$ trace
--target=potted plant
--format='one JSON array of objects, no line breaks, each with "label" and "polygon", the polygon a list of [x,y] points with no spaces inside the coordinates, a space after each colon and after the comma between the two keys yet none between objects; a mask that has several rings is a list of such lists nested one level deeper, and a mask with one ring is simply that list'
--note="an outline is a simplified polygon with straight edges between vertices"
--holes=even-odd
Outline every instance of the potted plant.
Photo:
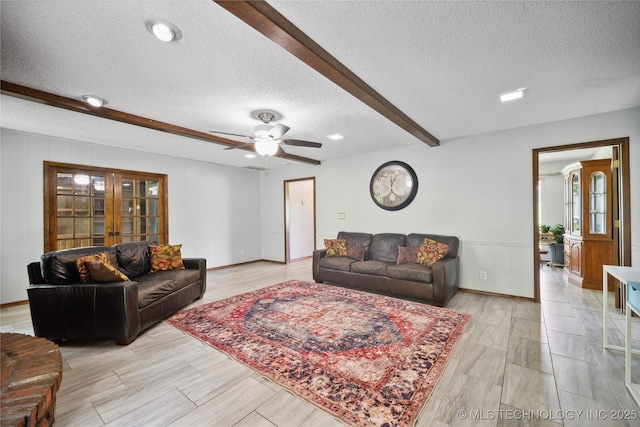
[{"label": "potted plant", "polygon": [[549,225],[541,224],[539,228],[540,228],[540,240],[542,243],[546,243],[552,240],[553,236],[549,229],[551,228]]},{"label": "potted plant", "polygon": [[548,231],[553,234],[555,243],[562,244],[563,244],[564,239],[565,229],[563,225],[561,224],[556,224],[555,226],[551,227],[549,227]]},{"label": "potted plant", "polygon": [[551,260],[551,267],[564,266],[564,244],[563,246],[565,229],[563,225],[557,224],[554,226],[549,228],[549,232],[553,234],[554,242],[549,244],[549,249]]}]

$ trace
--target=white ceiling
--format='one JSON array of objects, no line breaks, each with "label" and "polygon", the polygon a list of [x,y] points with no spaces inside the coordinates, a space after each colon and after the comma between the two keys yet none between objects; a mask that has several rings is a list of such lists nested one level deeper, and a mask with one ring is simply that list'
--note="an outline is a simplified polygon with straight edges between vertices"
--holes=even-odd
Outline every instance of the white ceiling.
[{"label": "white ceiling", "polygon": [[[258,122],[250,113],[267,108],[283,114],[280,122],[292,127],[285,137],[324,143],[322,149],[286,147],[287,153],[322,160],[414,145],[434,150],[355,98],[211,0],[177,0],[91,1],[81,0],[1,1],[1,80],[76,99],[90,93],[107,99],[109,108],[200,131],[216,130],[249,135]],[[630,108],[640,106],[640,1],[613,1],[517,2],[451,1],[276,1],[268,3],[409,117],[440,140]],[[2,127],[109,145],[133,148],[236,166],[264,166],[265,159],[246,159],[244,150],[222,150],[226,146],[189,139],[51,107],[2,94],[0,121]],[[158,42],[145,28],[145,21],[155,18],[165,19],[181,29],[182,39],[171,43]],[[525,98],[505,104],[499,103],[498,94],[522,87],[528,88]],[[336,143],[325,138],[336,132],[346,137]],[[269,168],[286,164],[282,159],[271,159]]]}]

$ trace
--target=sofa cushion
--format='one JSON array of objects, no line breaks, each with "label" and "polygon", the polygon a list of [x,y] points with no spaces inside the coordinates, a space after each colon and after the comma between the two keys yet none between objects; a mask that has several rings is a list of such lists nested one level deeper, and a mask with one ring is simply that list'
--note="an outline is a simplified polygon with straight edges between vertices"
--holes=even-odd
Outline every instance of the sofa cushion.
[{"label": "sofa cushion", "polygon": [[382,261],[395,264],[397,262],[398,254],[398,246],[406,246],[406,236],[402,234],[388,233],[383,233],[381,234],[375,234],[372,238],[371,243],[368,250],[366,259]]},{"label": "sofa cushion", "polygon": [[420,247],[426,238],[448,245],[450,249],[445,258],[454,258],[458,256],[459,244],[459,239],[454,236],[450,236],[430,234],[421,234],[414,233],[407,235],[407,242],[406,246],[413,247]]},{"label": "sofa cushion", "polygon": [[118,267],[121,272],[131,279],[133,279],[146,274],[150,272],[150,258],[149,245],[157,244],[154,242],[142,241],[144,242],[134,242],[124,243],[116,245],[118,261]]},{"label": "sofa cushion", "polygon": [[324,239],[324,245],[326,249],[326,257],[342,257],[347,256],[346,240],[342,239]]},{"label": "sofa cushion", "polygon": [[84,263],[86,267],[90,274],[91,280],[98,282],[106,282],[129,281],[129,278],[107,262],[91,260],[88,260]]},{"label": "sofa cushion", "polygon": [[138,300],[139,308],[142,308],[173,292],[183,288],[189,284],[197,282],[200,278],[200,274],[199,270],[189,269],[183,269],[181,270],[171,270],[159,272],[155,274],[148,274],[137,278]]},{"label": "sofa cushion", "polygon": [[98,253],[100,254],[89,255],[77,258],[75,262],[79,277],[82,283],[90,283],[93,278],[92,274],[87,263],[92,262],[90,261],[108,264],[109,262],[109,254],[105,252]]},{"label": "sofa cushion", "polygon": [[424,241],[420,247],[417,254],[417,259],[418,263],[426,266],[430,267],[436,262],[443,258],[448,253],[450,249],[448,245],[432,240],[426,237]]},{"label": "sofa cushion", "polygon": [[105,252],[109,254],[109,260],[112,265],[117,265],[117,256],[115,247],[94,246],[88,247],[76,248],[49,252],[41,256],[41,266],[43,276],[47,283],[54,284],[76,284],[80,282],[80,279],[76,264],[76,260],[81,257],[89,255],[93,255]]},{"label": "sofa cushion", "polygon": [[151,265],[150,272],[152,273],[160,271],[175,270],[185,269],[181,253],[181,244],[176,245],[150,245],[149,249],[151,256]]},{"label": "sofa cushion", "polygon": [[369,233],[351,232],[339,231],[337,238],[340,239],[344,239],[346,242],[346,246],[357,247],[365,248],[365,251],[370,246],[373,235]]},{"label": "sofa cushion", "polygon": [[387,273],[387,267],[391,264],[383,261],[373,260],[368,260],[366,261],[356,261],[351,264],[351,271],[358,273],[376,275],[381,276],[385,276]]},{"label": "sofa cushion", "polygon": [[399,265],[392,265],[387,268],[387,275],[389,278],[428,283],[432,283],[433,279],[431,268],[418,264],[410,263]]},{"label": "sofa cushion", "polygon": [[320,259],[319,266],[323,268],[329,268],[327,269],[346,271],[350,271],[351,265],[354,261],[354,259],[347,257],[324,257]]}]

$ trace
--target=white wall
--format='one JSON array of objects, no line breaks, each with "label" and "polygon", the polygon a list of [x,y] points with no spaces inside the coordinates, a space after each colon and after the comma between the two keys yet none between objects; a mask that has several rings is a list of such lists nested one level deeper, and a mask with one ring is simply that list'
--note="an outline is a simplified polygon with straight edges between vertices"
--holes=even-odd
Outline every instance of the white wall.
[{"label": "white wall", "polygon": [[[532,149],[630,136],[632,244],[632,265],[640,265],[640,199],[637,188],[640,182],[640,108],[628,110],[444,141],[436,149],[417,143],[414,147],[322,162],[321,167],[294,163],[287,167],[261,173],[235,168],[6,130],[0,132],[0,303],[6,303],[26,299],[26,263],[38,260],[43,248],[42,164],[44,160],[163,173],[169,175],[170,242],[183,243],[185,256],[205,256],[210,267],[257,259],[284,261],[283,180],[316,176],[317,247],[321,247],[324,238],[333,238],[339,230],[373,232],[420,232],[457,235],[461,240],[461,287],[528,297],[533,297],[533,252]],[[419,191],[413,203],[401,211],[386,211],[375,206],[369,195],[369,180],[377,167],[388,160],[401,160],[411,165],[418,175]],[[488,281],[479,281],[479,270],[488,271]],[[337,219],[340,212],[347,214],[345,219]]]},{"label": "white wall", "polygon": [[205,257],[209,268],[262,258],[261,249],[260,174],[255,171],[141,152],[2,129],[0,135],[0,298],[2,304],[27,299],[26,289],[28,285],[26,266],[29,262],[38,261],[44,246],[43,215],[43,160],[168,174],[169,238],[171,244],[182,243],[183,257]]},{"label": "white wall", "polygon": [[[370,232],[416,232],[457,235],[461,240],[461,287],[533,298],[533,249],[532,150],[538,148],[630,136],[631,167],[632,265],[640,265],[640,200],[635,189],[640,181],[640,108],[443,141],[436,149],[425,145],[323,162],[321,166],[296,165],[262,173],[263,199],[263,258],[283,261],[282,180],[311,176],[316,176],[317,218],[317,246],[322,248],[322,239],[334,237],[340,230]],[[405,209],[398,211],[385,211],[375,206],[369,195],[369,181],[376,168],[388,160],[401,160],[412,166],[418,175],[419,187],[416,199]],[[488,271],[488,281],[479,280],[479,270]],[[339,212],[346,213],[346,219],[338,219]]]}]

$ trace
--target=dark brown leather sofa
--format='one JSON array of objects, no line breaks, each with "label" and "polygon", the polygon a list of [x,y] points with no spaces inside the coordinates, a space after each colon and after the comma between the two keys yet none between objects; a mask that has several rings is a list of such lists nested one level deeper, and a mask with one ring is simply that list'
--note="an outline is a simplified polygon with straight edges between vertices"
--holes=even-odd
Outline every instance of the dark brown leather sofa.
[{"label": "dark brown leather sofa", "polygon": [[[341,256],[326,257],[326,249],[313,251],[313,277],[316,282],[326,282],[356,289],[409,298],[431,303],[437,306],[445,306],[459,288],[459,259],[458,255],[459,241],[458,237],[429,234],[411,234],[407,235],[392,233],[373,234],[350,232],[339,232],[337,239],[345,239],[347,247],[363,248],[366,252],[363,261]],[[426,237],[448,245],[450,249],[446,256],[429,267],[414,263],[397,264],[399,246],[415,248],[420,247]]]},{"label": "dark brown leather sofa", "polygon": [[[112,339],[118,344],[126,345],[134,341],[140,332],[203,296],[206,289],[206,260],[202,258],[183,258],[185,269],[163,271],[150,273],[151,258],[148,245],[152,242],[134,242],[105,247],[89,247],[55,251],[42,255],[40,262],[29,263],[28,270],[30,285],[27,289],[33,326],[35,335],[58,342],[62,340],[87,339],[95,340]],[[130,281],[94,283],[81,283],[75,263],[76,258],[107,252],[111,263],[128,277]]]}]

